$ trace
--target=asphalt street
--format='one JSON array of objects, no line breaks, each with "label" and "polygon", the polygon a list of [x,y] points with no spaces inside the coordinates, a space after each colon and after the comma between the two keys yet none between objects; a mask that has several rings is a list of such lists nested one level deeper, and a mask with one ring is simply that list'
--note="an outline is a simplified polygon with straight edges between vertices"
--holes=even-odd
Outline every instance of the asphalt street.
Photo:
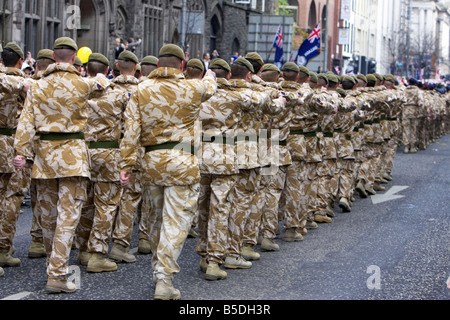
[{"label": "asphalt street", "polygon": [[[450,137],[446,136],[431,144],[428,149],[414,154],[404,154],[400,148],[396,156],[393,173],[393,181],[386,185],[386,191],[367,199],[356,198],[351,213],[342,213],[338,206],[335,207],[336,216],[331,224],[320,224],[318,229],[310,230],[301,242],[292,243],[282,242],[283,228],[277,242],[280,246],[280,252],[261,253],[261,260],[253,262],[253,267],[247,270],[228,270],[228,279],[220,281],[205,281],[203,273],[199,269],[199,258],[195,252],[196,238],[187,239],[179,260],[181,271],[174,280],[174,286],[180,289],[183,300],[207,301],[254,300],[274,301],[281,300],[364,300],[449,300],[450,287],[449,250],[450,202]],[[86,272],[86,268],[78,265],[76,250],[71,253],[71,268],[80,288],[75,294],[48,294],[44,289],[46,280],[45,259],[28,259],[27,253],[31,238],[29,234],[32,214],[29,208],[23,207],[24,212],[19,219],[15,241],[15,256],[21,259],[22,265],[16,268],[5,268],[5,276],[0,278],[0,299],[11,300],[152,300],[154,289],[152,278],[151,255],[137,255],[137,262],[133,264],[119,264],[117,272],[96,274]],[[138,238],[135,229],[132,244],[132,252],[136,251]]]}]

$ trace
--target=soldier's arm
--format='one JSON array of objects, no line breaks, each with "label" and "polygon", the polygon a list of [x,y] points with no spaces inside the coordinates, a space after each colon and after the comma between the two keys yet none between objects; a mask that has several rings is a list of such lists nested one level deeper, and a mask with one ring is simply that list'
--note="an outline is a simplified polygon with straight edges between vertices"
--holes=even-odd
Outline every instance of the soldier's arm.
[{"label": "soldier's arm", "polygon": [[22,157],[27,160],[33,160],[34,156],[33,147],[33,139],[36,132],[34,123],[35,123],[33,108],[33,103],[32,92],[30,91],[26,98],[25,102],[24,107],[21,114],[15,136],[14,146],[15,150],[17,156]]},{"label": "soldier's arm", "polygon": [[217,89],[217,83],[216,76],[214,72],[208,69],[204,76],[202,80],[202,82],[204,85],[204,89],[202,97],[202,102],[207,100],[216,93]]},{"label": "soldier's arm", "polygon": [[139,91],[137,90],[132,93],[124,113],[125,122],[124,135],[120,145],[120,150],[121,156],[120,165],[121,171],[131,173],[134,166],[135,166],[137,155],[137,146],[140,145],[139,140],[141,132],[141,128],[139,106],[138,99],[139,101]]}]

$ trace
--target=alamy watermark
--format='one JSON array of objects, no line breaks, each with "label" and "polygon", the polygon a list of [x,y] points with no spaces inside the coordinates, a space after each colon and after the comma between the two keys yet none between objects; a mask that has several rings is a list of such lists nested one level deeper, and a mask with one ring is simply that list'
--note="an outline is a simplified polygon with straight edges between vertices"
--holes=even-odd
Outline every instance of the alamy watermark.
[{"label": "alamy watermark", "polygon": [[366,273],[371,274],[368,278],[366,282],[367,286],[367,288],[371,290],[375,289],[376,290],[380,290],[381,288],[381,270],[379,266],[374,265],[370,265],[367,269]]}]

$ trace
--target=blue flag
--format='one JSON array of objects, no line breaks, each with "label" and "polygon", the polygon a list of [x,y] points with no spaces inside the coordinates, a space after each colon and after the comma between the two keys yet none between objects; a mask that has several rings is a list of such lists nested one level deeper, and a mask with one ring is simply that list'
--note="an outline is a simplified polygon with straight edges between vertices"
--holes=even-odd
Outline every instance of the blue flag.
[{"label": "blue flag", "polygon": [[302,43],[298,51],[297,56],[295,60],[298,65],[302,66],[306,66],[309,62],[313,58],[320,54],[320,35],[321,27],[319,23],[310,34],[306,40]]},{"label": "blue flag", "polygon": [[280,70],[284,63],[283,52],[283,43],[282,30],[281,25],[279,25],[273,44],[273,48],[276,48],[274,62],[274,66],[275,64]]}]

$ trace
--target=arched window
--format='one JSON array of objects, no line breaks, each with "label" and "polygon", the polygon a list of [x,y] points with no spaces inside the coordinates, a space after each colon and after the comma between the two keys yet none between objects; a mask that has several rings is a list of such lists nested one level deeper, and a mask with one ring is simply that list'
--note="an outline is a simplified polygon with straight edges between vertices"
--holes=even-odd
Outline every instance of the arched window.
[{"label": "arched window", "polygon": [[313,30],[317,24],[317,17],[316,4],[314,0],[311,3],[309,12],[308,23],[308,28],[311,30]]}]

